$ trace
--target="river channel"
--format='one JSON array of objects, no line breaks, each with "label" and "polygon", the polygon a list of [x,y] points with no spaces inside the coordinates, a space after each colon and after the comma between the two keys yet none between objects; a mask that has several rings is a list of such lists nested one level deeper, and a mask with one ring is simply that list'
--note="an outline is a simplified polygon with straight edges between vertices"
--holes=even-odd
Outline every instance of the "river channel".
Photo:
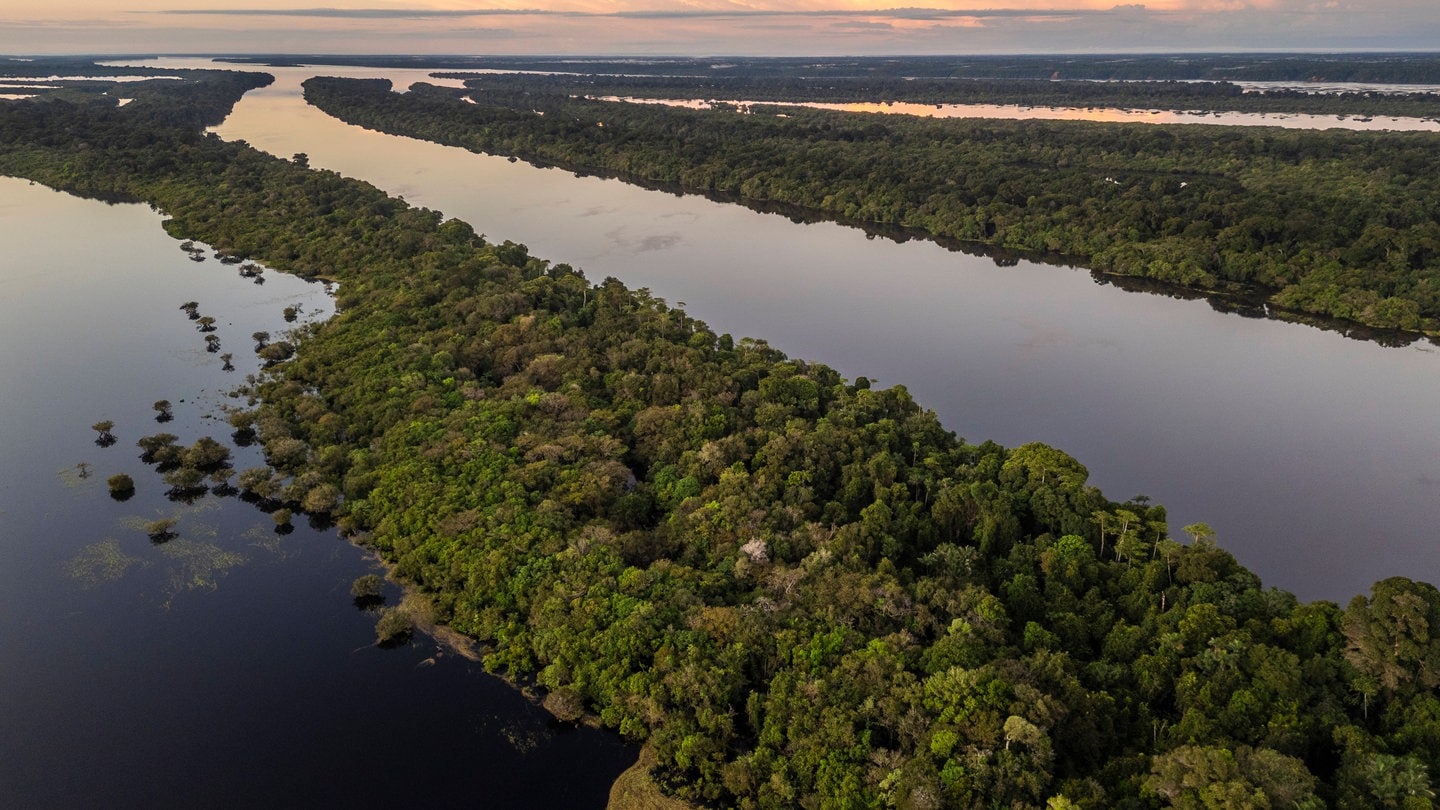
[{"label": "river channel", "polygon": [[[334,310],[323,287],[270,271],[259,285],[211,257],[193,262],[148,207],[83,200],[17,179],[0,177],[0,552],[0,804],[7,808],[218,808],[378,806],[602,807],[611,782],[636,756],[611,733],[563,729],[513,687],[424,637],[395,650],[374,647],[375,614],[356,608],[350,582],[381,568],[356,548],[302,521],[282,535],[269,515],[232,496],[171,501],[159,476],[139,460],[136,439],[164,431],[188,445],[206,434],[230,444],[230,427],[216,418],[247,375],[259,369],[250,335],[263,330],[275,335]],[[207,352],[204,336],[179,307],[189,300],[215,322],[219,351]],[[136,494],[122,501],[110,497],[105,479],[121,473],[133,476]],[[174,537],[158,544],[147,537],[146,522],[175,518]],[[92,424],[113,420],[114,445],[100,446]],[[256,450],[236,447],[236,469],[260,464]],[[169,399],[174,418],[159,424],[153,404]],[[301,312],[292,325],[282,314],[292,305]],[[230,372],[220,357],[234,354]]]},{"label": "river channel", "polygon": [[[299,83],[313,74],[384,75],[406,88],[424,72],[322,68],[266,68],[278,81],[246,96],[217,132],[283,156],[305,151],[314,165],[361,178],[410,201],[468,221],[492,238],[524,242],[535,255],[580,266],[595,281],[611,275],[685,307],[718,331],[764,338],[789,354],[907,388],[956,432],[972,441],[1047,442],[1078,457],[1112,499],[1144,494],[1168,507],[1172,528],[1203,520],[1216,528],[1219,541],[1273,586],[1342,603],[1388,575],[1440,581],[1440,407],[1440,352],[1428,341],[1393,348],[1306,326],[1219,312],[1203,301],[1125,292],[1097,283],[1084,271],[1024,261],[1008,266],[918,240],[899,243],[831,223],[805,224],[700,197],[674,195],[351,127],[304,104]],[[166,59],[161,67],[208,66],[208,61]]]},{"label": "river channel", "polygon": [[1262,126],[1289,129],[1344,129],[1360,131],[1440,131],[1440,120],[1414,117],[1321,115],[1290,113],[1258,113],[1194,110],[1135,109],[1092,107],[1029,106],[990,104],[928,104],[908,102],[870,102],[848,103],[757,101],[712,101],[696,99],[662,99],[602,96],[598,100],[664,105],[694,109],[711,109],[719,105],[732,105],[742,112],[748,112],[755,106],[779,107],[794,106],[855,113],[908,115],[931,118],[983,118],[1082,121],[1128,124],[1204,124],[1238,126]]},{"label": "river channel", "polygon": [[[7,807],[439,805],[479,802],[492,807],[596,806],[633,753],[608,734],[559,730],[517,691],[424,639],[392,651],[372,646],[374,617],[351,604],[349,582],[377,567],[331,531],[302,525],[278,535],[269,516],[231,497],[171,502],[157,477],[136,458],[135,438],[164,429],[186,441],[229,433],[214,417],[255,362],[247,336],[260,329],[283,333],[285,305],[322,319],[331,306],[324,289],[270,272],[259,286],[212,259],[192,263],[147,207],[80,200],[11,178],[0,181],[0,459],[0,632],[0,792]],[[217,132],[289,158],[292,153],[470,222],[493,238],[526,242],[535,254],[650,289],[722,331],[765,338],[788,353],[907,388],[970,441],[1047,442],[1076,455],[1112,498],[1143,493],[1168,506],[1172,528],[1200,520],[1270,585],[1342,602],[1386,575],[1440,581],[1440,352],[1427,341],[1392,348],[1301,325],[1219,312],[1202,301],[1120,291],[1074,269],[1022,261],[1006,266],[922,241],[894,242],[835,224],[804,224],[695,196],[678,196],[353,128],[304,105],[298,84],[310,75],[386,75],[405,87],[425,72],[270,68],[277,84],[249,94]],[[225,352],[234,352],[236,371],[226,371],[178,306],[191,299],[216,320]],[[177,538],[155,545],[139,526],[162,515],[179,518]],[[104,478],[120,471],[136,477],[138,494],[123,502],[108,497]],[[114,419],[117,444],[98,447],[91,423]],[[152,401],[172,400],[175,421],[156,425]],[[163,60],[164,67],[209,66],[207,61]],[[236,467],[259,463],[242,448]]]}]

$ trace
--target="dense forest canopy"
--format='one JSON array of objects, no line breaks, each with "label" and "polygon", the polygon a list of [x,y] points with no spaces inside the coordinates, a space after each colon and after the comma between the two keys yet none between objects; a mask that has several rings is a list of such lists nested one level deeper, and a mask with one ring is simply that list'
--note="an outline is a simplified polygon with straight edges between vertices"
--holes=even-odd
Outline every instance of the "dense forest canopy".
[{"label": "dense forest canopy", "polygon": [[843,221],[904,226],[929,235],[1022,250],[1063,254],[1097,270],[1208,290],[1263,289],[1273,306],[1390,329],[1436,332],[1440,327],[1440,179],[1429,170],[1440,136],[1432,133],[1360,133],[1188,125],[1160,126],[1057,121],[878,117],[792,107],[755,109],[749,115],[595,100],[525,75],[472,79],[465,91],[421,85],[408,94],[391,93],[387,81],[317,78],[305,82],[309,101],[350,123],[477,150],[706,192],[726,192],[759,202],[779,202]]},{"label": "dense forest canopy", "polygon": [[388,197],[374,187],[200,132],[262,78],[214,76],[121,108],[48,99],[0,104],[0,171],[82,194],[147,201],[169,215],[168,230],[287,272],[339,280],[338,315],[302,331],[294,358],[275,362],[253,389],[260,406],[231,420],[263,445],[269,467],[240,473],[240,485],[255,498],[332,517],[390,560],[399,574],[430,595],[444,621],[484,642],[488,666],[536,681],[560,707],[582,707],[628,738],[649,741],[665,789],[698,804],[746,807],[1430,807],[1440,752],[1440,590],[1402,578],[1385,579],[1344,608],[1265,588],[1197,523],[1172,536],[1162,507],[1140,498],[1114,503],[1089,484],[1081,462],[1043,444],[1012,448],[964,442],[898,387],[881,390],[753,340],[719,334],[653,295],[530,256],[522,244],[486,242],[469,225]]},{"label": "dense forest canopy", "polygon": [[1440,114],[1440,94],[1429,92],[1396,93],[1358,90],[1340,93],[1279,89],[1246,92],[1240,85],[1228,82],[1174,81],[1112,82],[1023,79],[946,79],[716,76],[712,77],[510,74],[485,82],[485,76],[460,72],[435,72],[434,77],[476,79],[479,86],[503,82],[506,89],[644,98],[782,102],[972,104],[1091,108],[1096,107],[1216,112],[1224,111],[1433,118]]}]

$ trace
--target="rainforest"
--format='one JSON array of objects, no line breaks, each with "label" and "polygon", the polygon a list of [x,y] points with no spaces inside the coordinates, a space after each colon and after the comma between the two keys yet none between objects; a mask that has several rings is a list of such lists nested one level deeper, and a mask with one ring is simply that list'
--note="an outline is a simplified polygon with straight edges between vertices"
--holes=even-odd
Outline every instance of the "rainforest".
[{"label": "rainforest", "polygon": [[[230,415],[236,432],[263,445],[268,466],[239,479],[255,501],[322,516],[384,557],[433,607],[437,620],[480,641],[486,667],[539,687],[552,714],[568,722],[588,717],[647,747],[660,790],[698,806],[775,807],[1430,807],[1440,750],[1440,591],[1404,577],[1387,578],[1343,607],[1265,588],[1198,522],[1171,533],[1164,508],[1141,496],[1114,502],[1092,485],[1082,462],[1039,442],[1011,448],[964,441],[908,395],[713,329],[645,291],[584,274],[350,179],[203,132],[264,76],[217,73],[137,88],[130,104],[77,96],[0,103],[0,172],[97,199],[146,202],[167,214],[169,232],[298,276],[338,281],[337,315],[302,329],[292,358],[278,356],[244,391],[255,407]],[[1097,127],[857,122],[820,112],[777,117],[642,110],[559,96],[484,94],[474,106],[433,88],[393,97],[382,83],[314,80],[313,102],[346,118],[536,159],[748,194],[1015,247],[1081,255],[1110,269],[1200,286],[1240,283],[1274,287],[1277,304],[1389,327],[1433,330],[1437,316],[1427,138],[1233,133],[1207,138],[1159,129],[1115,135]]]},{"label": "rainforest", "polygon": [[1241,127],[1116,127],[1093,123],[857,116],[795,107],[774,108],[753,115],[630,104],[584,97],[586,84],[520,76],[488,76],[470,81],[471,93],[434,87],[396,95],[383,80],[313,79],[306,88],[311,103],[354,124],[473,149],[697,191],[730,193],[760,203],[782,203],[842,221],[902,226],[930,236],[1066,257],[1102,272],[1151,279],[1204,290],[1261,289],[1275,306],[1390,329],[1435,332],[1440,311],[1434,210],[1440,196],[1423,167],[1438,141],[1433,133],[1352,133]]}]

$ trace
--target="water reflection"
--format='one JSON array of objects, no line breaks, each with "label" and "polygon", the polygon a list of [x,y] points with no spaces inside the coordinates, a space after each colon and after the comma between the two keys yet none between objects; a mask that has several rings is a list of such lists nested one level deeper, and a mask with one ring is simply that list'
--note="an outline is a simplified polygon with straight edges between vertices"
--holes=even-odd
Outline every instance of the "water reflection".
[{"label": "water reflection", "polygon": [[[973,440],[992,439],[1010,446],[1041,440],[1075,454],[1112,498],[1144,493],[1167,506],[1173,527],[1204,520],[1217,529],[1220,541],[1268,581],[1310,598],[1346,599],[1395,573],[1440,581],[1440,549],[1432,540],[1440,502],[1440,410],[1416,405],[1440,400],[1440,355],[1424,342],[1396,350],[1293,324],[1220,312],[1210,305],[1166,295],[1119,295],[1084,272],[1008,256],[1004,267],[921,240],[893,241],[827,222],[804,223],[694,196],[677,196],[347,126],[302,103],[300,81],[339,70],[271,69],[277,83],[247,95],[217,132],[284,156],[306,151],[314,165],[365,179],[413,202],[465,220],[492,238],[525,242],[536,256],[572,263],[597,281],[610,275],[676,302],[723,333],[760,336],[789,353],[889,384],[904,384],[950,428]],[[385,76],[406,83],[418,72],[354,71],[352,75]]]},{"label": "water reflection", "polygon": [[1172,111],[1153,109],[1092,108],[977,104],[927,104],[900,102],[866,103],[711,101],[692,99],[658,99],[606,96],[598,100],[673,106],[694,109],[734,109],[749,113],[756,107],[804,107],[854,113],[899,114],[933,118],[991,118],[1013,120],[1048,120],[1159,124],[1204,124],[1238,126],[1263,126],[1307,130],[1335,128],[1362,131],[1440,131],[1440,120],[1380,116],[1366,117],[1288,113],[1251,113],[1196,110],[1190,111]]},{"label": "water reflection", "polygon": [[[360,551],[301,521],[282,535],[269,516],[214,486],[177,501],[166,497],[167,483],[138,457],[137,438],[165,431],[188,445],[200,435],[226,438],[230,427],[218,419],[235,386],[260,366],[248,343],[253,331],[281,333],[334,310],[321,285],[278,274],[261,286],[216,261],[191,262],[148,207],[79,200],[17,179],[0,178],[0,456],[0,638],[0,779],[6,807],[268,807],[356,805],[453,806],[499,795],[514,807],[595,806],[634,754],[611,735],[553,727],[542,710],[471,662],[424,641],[388,652],[373,647],[375,615],[355,609],[350,582],[379,568]],[[230,364],[207,350],[181,304],[194,300],[235,354]],[[129,498],[111,498],[106,479],[129,474],[136,490]],[[233,448],[237,468],[261,464],[258,449]],[[115,443],[98,443],[91,425],[110,421]],[[566,761],[567,780],[554,780],[555,761]],[[168,421],[155,406],[162,397],[172,405]],[[287,306],[304,313],[287,322]],[[156,521],[172,522],[151,537]]]},{"label": "water reflection", "polygon": [[1228,83],[1236,85],[1247,91],[1293,91],[1326,94],[1367,93],[1390,95],[1406,95],[1420,93],[1440,94],[1440,84],[1409,84],[1364,82],[1288,81],[1254,81],[1230,79]]}]

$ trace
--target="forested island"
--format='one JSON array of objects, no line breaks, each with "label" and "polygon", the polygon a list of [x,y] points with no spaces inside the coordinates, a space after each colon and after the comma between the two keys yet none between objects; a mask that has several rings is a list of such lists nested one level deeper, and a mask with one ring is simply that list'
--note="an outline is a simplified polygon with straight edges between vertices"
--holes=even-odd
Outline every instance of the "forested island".
[{"label": "forested island", "polygon": [[1207,291],[1264,291],[1272,306],[1381,328],[1428,332],[1440,331],[1440,188],[1427,168],[1440,140],[1432,133],[1355,133],[1189,125],[1159,126],[1025,120],[884,118],[793,107],[757,109],[750,115],[594,100],[529,77],[487,77],[469,82],[469,92],[424,86],[404,94],[392,93],[386,80],[312,79],[305,85],[309,101],[350,123],[472,149],[697,191],[735,194],[746,200],[784,203],[840,221],[902,226],[929,236],[1058,255],[1106,273],[1152,279]]},{"label": "forested island", "polygon": [[[481,641],[488,667],[539,685],[557,718],[590,714],[654,754],[656,783],[696,805],[752,807],[946,806],[1049,807],[1430,807],[1440,751],[1440,590],[1396,576],[1342,607],[1265,588],[1199,523],[1172,537],[1163,508],[1141,497],[1116,503],[1088,484],[1084,465],[1053,447],[965,443],[898,387],[882,390],[752,340],[720,334],[652,295],[530,256],[523,245],[483,240],[469,225],[387,196],[372,186],[204,134],[259,77],[217,73],[148,88],[126,107],[55,99],[0,103],[0,171],[89,196],[148,202],[169,215],[168,231],[285,272],[339,281],[336,317],[305,329],[292,359],[278,359],[250,389],[258,406],[231,419],[263,445],[269,467],[240,473],[241,488],[269,505],[321,514],[376,550],[433,603],[440,619]],[[316,86],[378,106],[369,86],[322,82]],[[435,90],[413,98],[447,113],[458,102]]]},{"label": "forested island", "polygon": [[[818,59],[781,58],[706,60],[679,58],[628,60],[501,57],[302,57],[303,64],[336,64],[431,69],[440,78],[480,78],[473,70],[502,71],[506,87],[614,96],[778,102],[976,104],[1197,111],[1434,118],[1440,115],[1440,96],[1419,83],[1440,84],[1440,61],[1433,54],[1343,55],[1327,58],[1251,54],[1243,57],[1204,56],[1172,57],[938,57]],[[1334,83],[1386,83],[1382,89],[1356,87],[1337,93]],[[266,64],[263,57],[227,60]]]},{"label": "forested island", "polygon": [[441,71],[434,74],[438,78],[472,79],[488,90],[499,81],[507,90],[663,99],[692,99],[788,103],[889,103],[1014,105],[1027,107],[1108,108],[1175,111],[1234,112],[1432,118],[1440,116],[1440,95],[1429,92],[1389,92],[1357,91],[1337,93],[1307,92],[1301,89],[1272,89],[1250,93],[1235,83],[1176,81],[1113,82],[1022,79],[809,78],[732,75],[718,77],[536,74],[505,74],[501,79],[469,73]]},{"label": "forested island", "polygon": [[1245,53],[1231,54],[1215,53],[1139,54],[1040,54],[923,56],[680,57],[648,56],[644,58],[488,55],[460,56],[418,55],[357,55],[307,54],[303,55],[223,57],[221,61],[254,64],[301,64],[434,69],[519,71],[575,75],[723,77],[734,76],[780,78],[857,79],[1015,79],[1113,81],[1257,81],[1313,83],[1329,82],[1419,84],[1440,84],[1440,56],[1432,52],[1334,53]]}]

